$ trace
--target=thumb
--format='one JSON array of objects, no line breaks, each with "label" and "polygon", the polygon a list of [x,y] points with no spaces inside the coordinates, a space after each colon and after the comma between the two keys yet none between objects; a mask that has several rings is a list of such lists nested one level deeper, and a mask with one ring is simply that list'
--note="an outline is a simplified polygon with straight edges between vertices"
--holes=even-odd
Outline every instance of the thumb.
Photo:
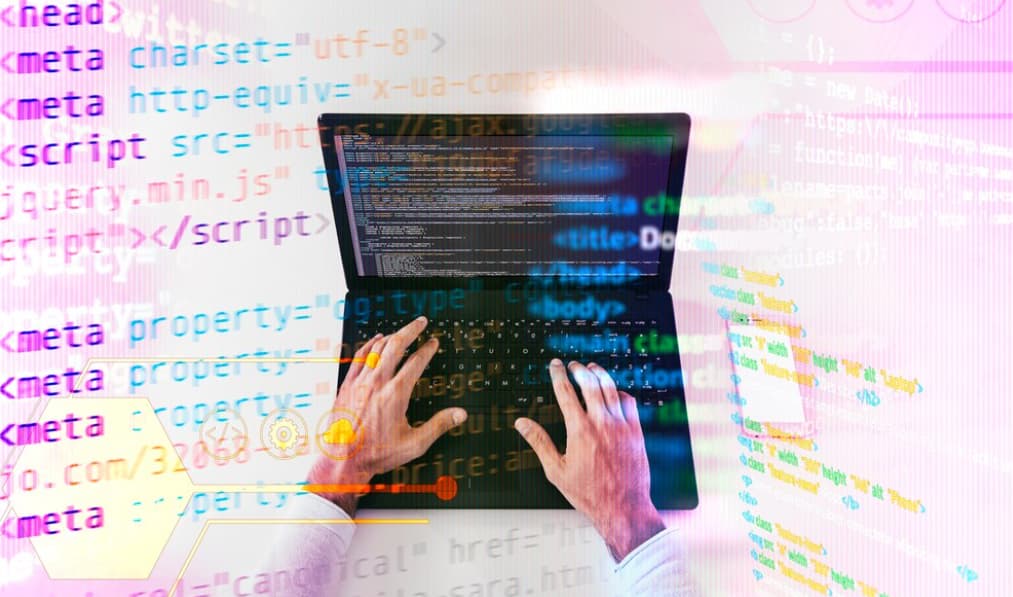
[{"label": "thumb", "polygon": [[548,479],[554,484],[562,465],[561,456],[548,434],[541,425],[528,418],[521,417],[515,420],[514,425],[534,451],[539,459]]},{"label": "thumb", "polygon": [[436,440],[450,429],[464,422],[467,418],[467,412],[460,408],[447,408],[436,413],[426,422],[414,430],[412,437],[412,447],[417,457],[425,453]]}]

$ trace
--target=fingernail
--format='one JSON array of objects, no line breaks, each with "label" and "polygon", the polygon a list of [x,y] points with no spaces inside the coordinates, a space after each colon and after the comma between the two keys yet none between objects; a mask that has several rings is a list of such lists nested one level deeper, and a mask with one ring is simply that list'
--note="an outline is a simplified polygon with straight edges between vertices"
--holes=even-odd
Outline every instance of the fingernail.
[{"label": "fingernail", "polygon": [[467,415],[466,411],[460,410],[455,410],[452,415],[452,419],[455,425],[463,423],[466,419]]},{"label": "fingernail", "polygon": [[553,366],[562,366],[562,361],[558,358],[553,358],[550,363]]},{"label": "fingernail", "polygon": [[515,429],[522,434],[526,434],[530,427],[530,423],[525,419],[518,418],[514,423]]},{"label": "fingernail", "polygon": [[381,333],[377,333],[373,338],[374,340],[377,339],[381,338],[384,335]]},{"label": "fingernail", "polygon": [[427,318],[424,316],[419,316],[416,321],[420,321],[424,323],[427,322]]}]

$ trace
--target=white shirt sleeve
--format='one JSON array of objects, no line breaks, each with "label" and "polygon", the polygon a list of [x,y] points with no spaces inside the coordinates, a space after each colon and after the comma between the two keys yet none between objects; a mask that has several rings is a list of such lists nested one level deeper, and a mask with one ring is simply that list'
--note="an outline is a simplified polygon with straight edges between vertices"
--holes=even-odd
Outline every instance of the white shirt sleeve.
[{"label": "white shirt sleeve", "polygon": [[291,569],[306,568],[311,571],[308,579],[299,586],[294,586],[282,597],[317,597],[323,595],[339,595],[340,565],[355,533],[355,525],[352,520],[341,508],[322,497],[311,493],[299,496],[287,512],[287,518],[294,521],[289,524],[281,524],[270,551],[269,561],[272,567]]},{"label": "white shirt sleeve", "polygon": [[615,586],[622,591],[621,595],[640,596],[692,597],[694,593],[693,586],[687,569],[686,552],[675,528],[669,528],[659,533],[630,552],[615,569]]},{"label": "white shirt sleeve", "polygon": [[[283,597],[305,597],[340,594],[340,565],[355,533],[355,525],[343,510],[331,502],[314,494],[301,496],[292,506],[292,523],[283,525],[272,546],[270,559],[272,566],[290,569],[307,568],[311,571],[310,578],[300,587],[293,587]],[[675,528],[669,528],[659,533],[628,554],[615,568],[615,585],[623,595],[638,596],[693,597],[694,591],[687,569],[685,549]]]}]

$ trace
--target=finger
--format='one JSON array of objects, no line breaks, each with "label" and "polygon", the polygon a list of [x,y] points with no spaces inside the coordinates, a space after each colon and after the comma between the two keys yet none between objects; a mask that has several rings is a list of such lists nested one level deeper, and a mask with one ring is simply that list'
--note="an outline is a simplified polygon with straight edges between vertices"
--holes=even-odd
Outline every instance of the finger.
[{"label": "finger", "polygon": [[413,429],[411,433],[410,446],[413,458],[417,458],[425,453],[439,437],[454,427],[464,422],[467,418],[467,412],[461,408],[447,408],[436,413],[427,421],[420,426]]},{"label": "finger", "polygon": [[531,447],[539,459],[548,479],[555,485],[562,470],[562,458],[548,434],[541,425],[530,419],[521,417],[515,420],[514,426]]},{"label": "finger", "polygon": [[414,386],[431,360],[438,350],[439,342],[436,338],[432,338],[427,341],[407,359],[405,363],[398,372],[394,379],[395,384],[403,384],[410,388]]},{"label": "finger", "polygon": [[428,321],[424,316],[420,316],[393,334],[389,336],[381,354],[376,370],[382,380],[391,379],[407,348],[427,326]]},{"label": "finger", "polygon": [[626,421],[635,429],[638,434],[642,434],[642,430],[640,422],[637,401],[635,397],[621,390],[619,394],[623,413]]},{"label": "finger", "polygon": [[372,348],[383,335],[378,334],[367,341],[354,355],[347,374],[344,383],[354,383],[355,379],[363,369],[366,357]]},{"label": "finger", "polygon": [[569,368],[581,389],[582,395],[587,408],[588,415],[592,420],[599,421],[603,420],[607,414],[598,377],[587,369],[583,364],[572,360],[569,364]]},{"label": "finger", "polygon": [[624,416],[620,402],[617,388],[611,377],[605,369],[595,363],[590,363],[587,369],[597,376],[601,390],[605,407],[610,414],[620,420],[624,420]]},{"label": "finger", "polygon": [[380,355],[389,341],[391,336],[382,335],[373,345],[366,356],[367,361],[363,363],[364,368],[360,370],[360,376],[365,380],[371,380],[379,375],[377,369],[382,360],[382,356],[372,367],[368,359],[371,354]]},{"label": "finger", "polygon": [[567,373],[560,359],[553,359],[549,366],[553,389],[563,415],[568,434],[575,430],[585,419],[586,415],[568,378]]}]

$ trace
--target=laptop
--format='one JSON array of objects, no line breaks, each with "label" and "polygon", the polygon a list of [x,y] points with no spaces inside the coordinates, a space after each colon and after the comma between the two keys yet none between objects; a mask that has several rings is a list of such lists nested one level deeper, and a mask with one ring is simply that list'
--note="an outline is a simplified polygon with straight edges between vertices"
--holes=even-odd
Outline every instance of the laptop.
[{"label": "laptop", "polygon": [[[441,346],[413,391],[407,418],[414,424],[449,406],[462,406],[470,413],[467,423],[439,439],[424,456],[374,480],[382,484],[423,490],[373,492],[361,499],[362,508],[570,508],[566,500],[547,480],[533,451],[513,428],[513,420],[524,415],[544,425],[561,453],[566,449],[565,429],[547,371],[551,358],[595,362],[609,371],[620,388],[637,397],[650,465],[652,502],[660,509],[693,509],[698,501],[670,284],[690,125],[688,114],[322,114],[318,123],[347,291],[344,301],[342,355],[346,357],[375,333],[392,333],[419,315],[428,316],[429,326],[408,353],[435,334]],[[457,490],[449,500],[446,492],[426,491],[447,475],[456,479]],[[339,384],[349,365],[339,366]]]}]

